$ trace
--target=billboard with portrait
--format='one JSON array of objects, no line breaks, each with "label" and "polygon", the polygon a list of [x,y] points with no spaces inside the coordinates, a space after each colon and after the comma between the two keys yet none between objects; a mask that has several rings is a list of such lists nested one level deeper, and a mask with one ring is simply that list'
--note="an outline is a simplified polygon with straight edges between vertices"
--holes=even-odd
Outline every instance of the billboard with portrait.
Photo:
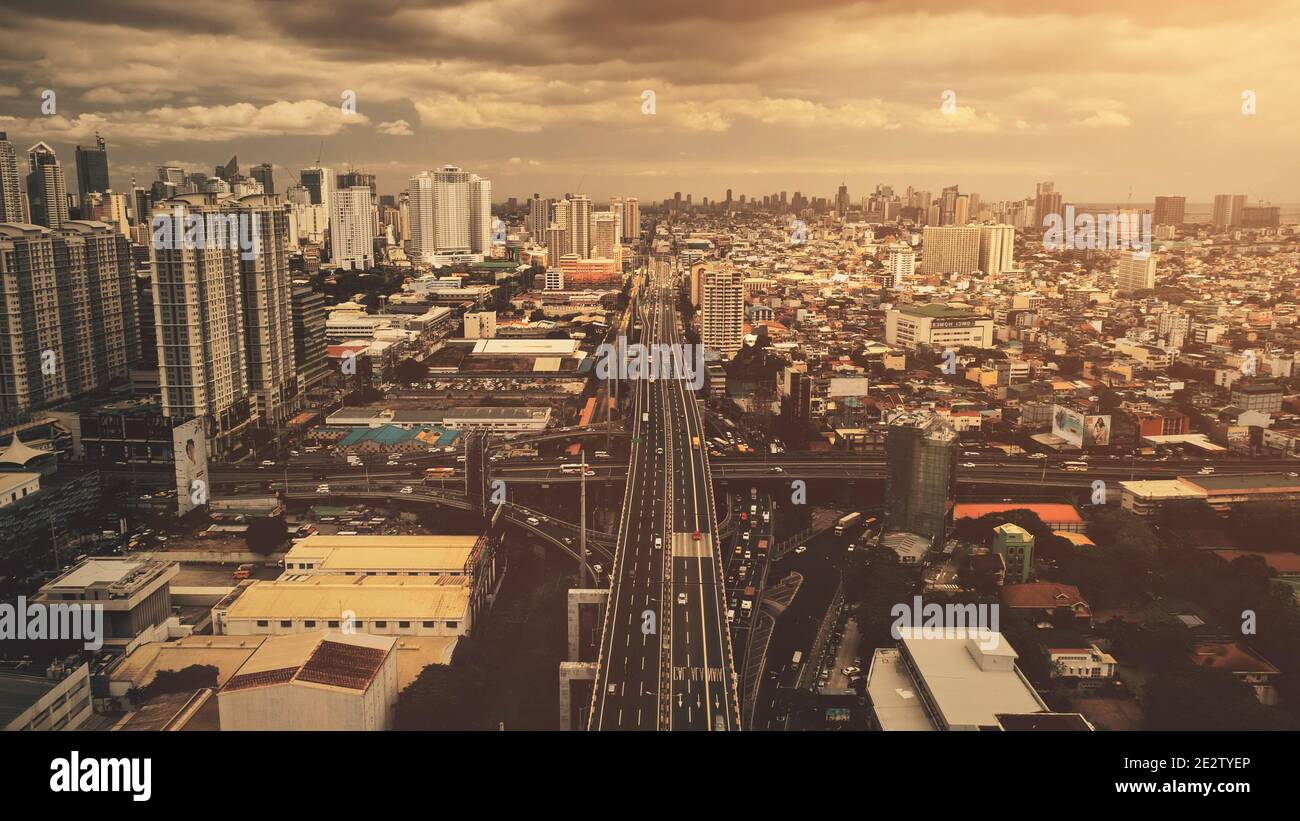
[{"label": "billboard with portrait", "polygon": [[203,417],[198,417],[173,428],[173,444],[178,510],[178,515],[183,516],[195,508],[207,504],[209,489],[206,444],[207,426]]},{"label": "billboard with portrait", "polygon": [[1085,417],[1084,424],[1085,440],[1085,446],[1106,446],[1110,444],[1111,426],[1111,417],[1107,415],[1091,415]]}]

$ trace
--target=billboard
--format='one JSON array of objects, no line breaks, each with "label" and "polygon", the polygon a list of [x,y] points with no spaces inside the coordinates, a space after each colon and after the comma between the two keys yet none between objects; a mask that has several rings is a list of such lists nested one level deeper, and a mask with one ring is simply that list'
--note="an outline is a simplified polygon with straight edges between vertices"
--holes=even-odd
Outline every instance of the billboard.
[{"label": "billboard", "polygon": [[178,515],[183,516],[195,508],[207,504],[209,489],[206,444],[206,426],[204,417],[197,417],[173,429],[173,454],[175,467]]},{"label": "billboard", "polygon": [[1085,446],[1106,446],[1110,444],[1111,426],[1111,417],[1107,415],[1091,415],[1084,418],[1084,438]]},{"label": "billboard", "polygon": [[1084,441],[1085,417],[1081,412],[1064,406],[1053,405],[1052,434],[1075,447],[1083,447]]},{"label": "billboard", "polygon": [[841,397],[867,396],[869,379],[863,377],[833,377],[829,380],[828,397],[832,398]]}]

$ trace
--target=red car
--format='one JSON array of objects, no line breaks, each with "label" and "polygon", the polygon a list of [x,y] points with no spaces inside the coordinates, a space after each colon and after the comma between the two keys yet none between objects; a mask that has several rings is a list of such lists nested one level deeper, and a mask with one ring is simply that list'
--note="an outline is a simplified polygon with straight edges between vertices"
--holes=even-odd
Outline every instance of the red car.
[{"label": "red car", "polygon": [[701,540],[701,534],[698,530],[693,533],[693,540],[697,541]]}]

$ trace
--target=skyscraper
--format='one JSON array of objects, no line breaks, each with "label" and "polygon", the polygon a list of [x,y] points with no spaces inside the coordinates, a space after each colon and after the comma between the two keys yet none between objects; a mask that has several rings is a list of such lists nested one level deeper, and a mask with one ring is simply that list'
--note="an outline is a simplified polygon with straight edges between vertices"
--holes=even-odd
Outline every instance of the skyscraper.
[{"label": "skyscraper", "polygon": [[264,194],[271,195],[276,193],[274,181],[273,166],[269,163],[261,163],[250,168],[250,177],[261,184]]},{"label": "skyscraper", "polygon": [[908,244],[890,245],[887,250],[888,255],[886,264],[887,276],[887,282],[883,283],[885,287],[900,288],[909,283],[915,275],[915,253]]},{"label": "skyscraper", "polygon": [[[470,216],[471,210],[471,175],[455,166],[446,165],[435,171],[422,172],[410,178],[408,183],[412,256],[426,262],[435,262],[439,257],[471,254]],[[486,192],[490,201],[490,186]],[[488,220],[490,240],[490,210]],[[480,188],[480,199],[484,189]]]},{"label": "skyscraper", "polygon": [[591,224],[592,204],[590,198],[583,194],[577,194],[570,198],[567,204],[567,218],[566,222],[568,246],[567,252],[577,254],[579,258],[591,258]]},{"label": "skyscraper", "polygon": [[253,421],[247,365],[244,353],[244,322],[243,293],[237,249],[231,249],[220,222],[205,217],[221,213],[214,196],[189,193],[162,204],[175,229],[182,232],[191,213],[197,242],[150,242],[158,349],[159,379],[164,415],[177,422],[206,417],[209,453],[222,456],[240,452],[247,446],[246,435]]},{"label": "skyscraper", "polygon": [[702,343],[706,349],[719,351],[729,357],[739,351],[743,341],[744,307],[743,284],[731,271],[705,271],[703,273],[701,309]]},{"label": "skyscraper", "polygon": [[981,230],[979,226],[948,226],[926,226],[923,231],[923,252],[921,270],[923,276],[948,273],[966,275],[980,268],[980,242]]},{"label": "skyscraper", "polygon": [[90,214],[88,208],[89,194],[93,192],[104,192],[110,188],[106,144],[103,138],[97,134],[95,148],[84,148],[79,145],[75,147],[75,157],[78,191],[78,205],[83,219],[90,219]]},{"label": "skyscraper", "polygon": [[329,212],[330,196],[333,181],[329,168],[314,166],[300,171],[300,184],[307,189],[310,195],[312,204],[325,206],[327,213]]},{"label": "skyscraper", "polygon": [[980,232],[979,247],[979,269],[987,275],[997,275],[1013,269],[1013,260],[1015,229],[1010,225],[998,224],[1000,225],[982,225],[978,228]]},{"label": "skyscraper", "polygon": [[343,269],[362,270],[374,267],[374,221],[372,217],[371,190],[363,185],[332,191],[329,223],[330,231],[331,261]]},{"label": "skyscraper", "polygon": [[1062,214],[1062,204],[1061,195],[1054,191],[1054,182],[1037,183],[1034,202],[1035,218],[1035,225],[1040,228],[1044,226],[1046,218],[1051,214]]},{"label": "skyscraper", "polygon": [[491,211],[491,182],[477,175],[471,174],[469,180],[469,201],[468,205],[469,223],[470,251],[476,254],[490,255],[492,249],[493,227]]},{"label": "skyscraper", "polygon": [[546,230],[550,224],[550,201],[542,198],[536,192],[529,202],[529,210],[526,227],[534,242],[539,243],[543,242]]},{"label": "skyscraper", "polygon": [[66,182],[62,168],[52,148],[42,141],[28,149],[29,169],[26,184],[32,223],[50,228],[58,228],[68,220]]},{"label": "skyscraper", "polygon": [[6,132],[0,131],[0,222],[19,223],[24,222],[22,202],[23,192],[20,181],[16,153],[12,144],[8,139]]},{"label": "skyscraper", "polygon": [[1154,201],[1153,222],[1154,226],[1169,225],[1181,227],[1184,223],[1186,198],[1182,196],[1157,196]]},{"label": "skyscraper", "polygon": [[622,224],[623,238],[625,242],[638,240],[640,235],[640,215],[639,200],[633,196],[623,201],[623,215]]},{"label": "skyscraper", "polygon": [[299,402],[294,362],[293,331],[288,255],[290,248],[290,213],[279,199],[272,195],[252,195],[222,206],[230,213],[247,222],[255,239],[252,253],[238,253],[238,268],[241,279],[244,316],[244,355],[247,366],[250,396],[254,404],[254,413],[264,424],[279,427],[297,410]]},{"label": "skyscraper", "polygon": [[323,295],[315,291],[305,283],[294,283],[291,287],[291,303],[293,330],[294,366],[305,392],[310,392],[326,381],[329,375],[326,333],[326,315]]},{"label": "skyscraper", "polygon": [[5,329],[5,344],[0,355],[0,411],[13,412],[46,405],[97,390],[114,380],[124,380],[140,356],[130,242],[123,236],[98,222],[65,220],[59,229],[0,223],[0,319]]},{"label": "skyscraper", "polygon": [[1212,219],[1213,227],[1222,229],[1240,225],[1244,217],[1244,211],[1247,199],[1245,194],[1221,194],[1215,196]]},{"label": "skyscraper", "polygon": [[1148,252],[1125,251],[1121,253],[1116,263],[1115,274],[1117,292],[1130,293],[1155,288],[1156,256]]},{"label": "skyscraper", "polygon": [[943,543],[953,510],[957,454],[957,435],[951,424],[938,414],[920,414],[905,414],[892,420],[886,432],[886,450],[887,466],[885,496],[885,529],[894,532],[910,532],[926,537],[935,548]]}]

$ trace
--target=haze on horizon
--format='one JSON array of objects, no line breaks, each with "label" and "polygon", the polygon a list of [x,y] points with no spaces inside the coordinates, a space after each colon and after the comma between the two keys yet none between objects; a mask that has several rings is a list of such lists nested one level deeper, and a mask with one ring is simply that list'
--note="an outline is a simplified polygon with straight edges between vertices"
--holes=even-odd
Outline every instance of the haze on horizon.
[{"label": "haze on horizon", "polygon": [[[669,0],[613,3],[577,0],[387,0],[358,7],[339,2],[305,4],[246,0],[109,0],[89,6],[67,0],[0,0],[6,30],[0,57],[0,125],[20,151],[40,139],[52,144],[72,174],[72,147],[106,137],[115,189],[153,179],[159,163],[207,171],[237,154],[243,167],[270,161],[286,183],[318,157],[330,168],[356,167],[377,174],[381,193],[397,193],[412,173],[450,162],[493,179],[495,199],[576,192],[660,199],[679,191],[699,200],[785,191],[827,196],[844,180],[855,198],[879,183],[938,190],[951,183],[989,199],[1025,198],[1044,179],[1074,202],[1150,201],[1155,194],[1180,194],[1197,204],[1227,191],[1278,204],[1297,199],[1295,55],[1300,49],[1300,0],[1266,0],[1240,7],[1204,2],[1062,2],[927,2],[925,12],[901,1]],[[41,92],[56,91],[57,113],[41,115]],[[356,94],[356,114],[339,110],[347,90]],[[1243,114],[1242,94],[1255,94],[1256,114]],[[655,92],[655,113],[642,113],[645,90]],[[947,89],[956,94],[951,114],[940,110]]]}]

